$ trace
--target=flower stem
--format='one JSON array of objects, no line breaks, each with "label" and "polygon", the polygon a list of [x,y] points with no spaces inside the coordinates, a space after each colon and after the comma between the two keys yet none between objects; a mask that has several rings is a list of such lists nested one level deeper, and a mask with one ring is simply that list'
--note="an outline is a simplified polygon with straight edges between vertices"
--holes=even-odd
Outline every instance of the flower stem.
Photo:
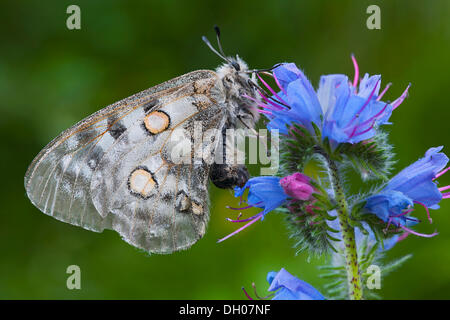
[{"label": "flower stem", "polygon": [[344,253],[346,266],[348,285],[348,292],[350,300],[359,300],[363,299],[362,292],[362,283],[359,269],[354,228],[350,225],[349,220],[350,219],[348,206],[344,191],[339,176],[338,168],[335,163],[325,152],[321,152],[322,156],[327,160],[329,174],[336,201],[338,206],[336,210],[340,226],[344,247]]}]

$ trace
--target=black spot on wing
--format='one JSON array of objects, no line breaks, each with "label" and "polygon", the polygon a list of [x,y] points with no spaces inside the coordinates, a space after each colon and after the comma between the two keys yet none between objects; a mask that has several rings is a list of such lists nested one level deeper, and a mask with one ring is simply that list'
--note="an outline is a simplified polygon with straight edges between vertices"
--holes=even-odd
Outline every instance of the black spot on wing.
[{"label": "black spot on wing", "polygon": [[118,121],[114,118],[109,118],[107,122],[108,124],[108,131],[111,136],[115,139],[118,139],[127,129],[121,121]]},{"label": "black spot on wing", "polygon": [[146,114],[151,110],[152,110],[153,107],[159,103],[159,100],[158,99],[154,99],[150,101],[143,105],[143,109]]}]

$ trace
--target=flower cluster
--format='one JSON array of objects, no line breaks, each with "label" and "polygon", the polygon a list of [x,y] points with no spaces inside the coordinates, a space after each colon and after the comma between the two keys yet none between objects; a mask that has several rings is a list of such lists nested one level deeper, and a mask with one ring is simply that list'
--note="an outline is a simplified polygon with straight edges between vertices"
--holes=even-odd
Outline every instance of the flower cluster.
[{"label": "flower cluster", "polygon": [[352,84],[346,75],[338,74],[321,76],[319,87],[316,91],[301,70],[297,68],[295,64],[291,63],[282,64],[273,70],[273,77],[281,91],[277,93],[260,77],[263,83],[273,95],[269,97],[262,95],[264,101],[258,105],[263,109],[259,110],[270,120],[266,127],[270,130],[277,129],[281,133],[287,134],[287,128],[294,123],[300,124],[311,133],[315,133],[314,127],[320,128],[322,139],[328,139],[334,148],[341,143],[355,143],[370,139],[375,135],[377,126],[387,124],[393,110],[397,108],[407,96],[409,85],[401,96],[392,103],[380,101],[390,86],[389,83],[380,94],[381,79],[379,75],[370,76],[366,73],[358,85],[359,75],[359,68],[354,57],[352,56],[355,68],[355,76]]},{"label": "flower cluster", "polygon": [[[271,131],[277,130],[281,135],[280,171],[278,176],[252,177],[244,186],[235,188],[235,194],[245,206],[232,210],[243,210],[253,207],[260,208],[260,212],[248,218],[241,218],[241,212],[236,219],[227,219],[234,223],[246,224],[219,241],[225,240],[265,217],[270,212],[275,211],[285,214],[296,247],[299,251],[306,250],[311,254],[332,253],[331,266],[323,266],[327,277],[338,279],[325,289],[337,292],[333,285],[341,286],[340,292],[347,292],[350,299],[359,299],[372,296],[363,290],[362,284],[368,274],[361,271],[373,263],[382,264],[383,253],[411,234],[423,237],[434,237],[437,233],[426,234],[418,232],[414,226],[421,221],[411,214],[418,208],[424,208],[430,224],[432,220],[430,210],[438,209],[441,200],[450,198],[450,185],[439,186],[437,180],[450,169],[448,165],[449,159],[442,151],[443,147],[430,148],[423,157],[390,178],[393,161],[392,149],[381,127],[388,124],[394,110],[400,106],[408,95],[409,84],[400,96],[392,102],[382,101],[391,84],[381,89],[381,76],[365,74],[360,80],[358,63],[352,55],[355,73],[352,81],[344,74],[334,74],[321,76],[317,91],[301,70],[293,63],[278,64],[269,74],[279,90],[274,90],[258,73],[260,80],[264,87],[259,90],[260,98],[246,97],[257,102],[267,121],[266,126]],[[278,272],[270,272],[267,278],[272,299],[324,299],[323,295],[311,286],[282,269]],[[378,180],[379,185],[372,185],[370,191],[350,194],[344,179],[349,167],[359,173],[363,181]],[[302,172],[310,161],[323,168],[323,172],[313,179]],[[410,256],[406,256],[383,268],[383,275],[406,260]]]}]

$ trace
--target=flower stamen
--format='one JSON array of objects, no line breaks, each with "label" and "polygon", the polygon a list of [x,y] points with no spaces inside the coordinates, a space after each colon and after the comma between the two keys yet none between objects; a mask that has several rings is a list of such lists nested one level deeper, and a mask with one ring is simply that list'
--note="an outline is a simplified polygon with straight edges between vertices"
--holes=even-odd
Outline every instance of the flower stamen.
[{"label": "flower stamen", "polygon": [[[268,103],[272,106],[277,110],[285,110],[285,108],[289,108],[279,101],[271,97],[266,97],[259,89],[258,91],[259,95],[262,97],[264,101]],[[266,105],[267,107],[267,104]]]},{"label": "flower stamen", "polygon": [[257,216],[253,218],[253,220],[249,222],[240,228],[236,230],[228,235],[222,238],[217,241],[219,243],[227,239],[240,232],[262,218],[262,211],[261,213],[257,215]]},{"label": "flower stamen", "polygon": [[397,215],[394,215],[390,216],[394,218],[403,216],[413,211],[414,211],[414,209],[410,209],[408,210],[407,210]]},{"label": "flower stamen", "polygon": [[375,115],[371,117],[359,125],[359,126],[363,126],[367,124],[373,120],[377,120],[375,119],[379,117],[379,116],[383,114],[386,109],[388,105],[388,103],[385,104],[385,105],[380,112],[379,112]]},{"label": "flower stamen", "polygon": [[350,126],[357,117],[358,119],[358,117],[367,106],[371,100],[373,96],[374,95],[380,81],[380,79],[378,79],[376,83],[369,96],[364,104],[356,114],[351,120],[349,124]]},{"label": "flower stamen", "polygon": [[[248,206],[237,208],[229,206],[226,206],[227,209],[236,210],[243,210],[248,209],[253,207],[253,205],[248,205]],[[261,203],[260,201],[259,203]]]},{"label": "flower stamen", "polygon": [[[272,108],[272,107],[266,104],[260,103],[262,102],[252,97],[245,94],[244,94],[241,96],[249,99],[257,103],[258,106],[262,108],[273,110],[282,110],[282,108],[279,108],[280,107],[273,104],[272,105],[280,109],[278,109]],[[258,89],[258,93],[265,99],[266,99],[260,92]],[[269,103],[271,102],[269,101],[268,101]]]},{"label": "flower stamen", "polygon": [[357,90],[356,87],[358,83],[359,77],[359,68],[358,64],[354,55],[352,53],[351,57],[353,64],[355,72],[353,82],[353,87],[355,88],[355,92]]},{"label": "flower stamen", "polygon": [[349,138],[353,138],[353,137],[361,135],[366,133],[373,129],[375,124],[376,124],[376,118],[372,123],[370,127],[362,131],[358,132],[356,132],[357,128],[356,125],[352,133],[349,137]]},{"label": "flower stamen", "polygon": [[392,103],[393,109],[394,110],[402,103],[407,96],[408,95],[408,91],[411,85],[412,84],[408,84],[407,88],[405,90],[401,95],[399,98],[398,98]]},{"label": "flower stamen", "polygon": [[424,207],[427,213],[428,219],[431,225],[432,222],[432,219],[430,215],[429,209],[428,208],[424,203],[414,200],[414,203],[421,205]]},{"label": "flower stamen", "polygon": [[[359,125],[354,127],[352,134],[348,137],[350,138],[363,134],[369,131],[373,128],[376,123],[377,118],[385,111],[388,105],[386,102],[386,104],[382,110],[375,115],[371,117]],[[372,121],[372,123],[369,128],[361,132],[357,133],[356,132],[357,129],[366,125]]]},{"label": "flower stamen", "polygon": [[410,233],[408,232],[404,232],[403,234],[398,237],[397,242],[403,241],[403,240],[407,238]]},{"label": "flower stamen", "polygon": [[383,232],[386,234],[388,230],[393,218],[391,216],[388,220],[387,225],[385,229],[383,229]]},{"label": "flower stamen", "polygon": [[248,293],[246,291],[244,287],[240,288],[242,289],[246,297],[250,300],[254,300],[254,299],[250,297]]},{"label": "flower stamen", "polygon": [[438,232],[435,231],[435,232],[431,234],[427,234],[419,233],[415,231],[404,226],[400,225],[400,229],[401,228],[407,232],[413,234],[417,236],[428,238],[434,237],[434,236],[438,235]]},{"label": "flower stamen", "polygon": [[243,219],[239,219],[242,215],[241,213],[236,220],[230,219],[231,218],[226,218],[227,221],[234,222],[245,222],[250,221],[256,218],[260,215],[260,213],[258,214],[253,216],[249,218]]},{"label": "flower stamen", "polygon": [[[414,209],[410,209],[396,215],[391,215],[388,220],[386,228],[384,229],[383,230],[384,233],[387,233],[388,230],[390,225],[393,221],[394,217],[395,218],[401,217],[414,211]],[[405,219],[414,221],[418,221],[417,219],[408,217],[405,217]],[[394,223],[395,226],[396,224],[397,228],[399,226],[398,224],[400,223]]]},{"label": "flower stamen", "polygon": [[448,171],[450,170],[450,166],[444,169],[436,175],[433,179],[434,180],[438,178],[444,174]]},{"label": "flower stamen", "polygon": [[256,110],[260,113],[267,114],[269,115],[272,115],[272,112],[263,110],[258,109],[260,110]]},{"label": "flower stamen", "polygon": [[286,91],[281,85],[276,75],[274,74],[276,73],[272,73],[274,79],[277,85],[282,92],[287,96],[287,92]]},{"label": "flower stamen", "polygon": [[257,292],[255,283],[253,281],[252,285],[254,292],[255,295],[257,299],[261,300],[265,300],[269,298],[274,296],[275,294],[276,293],[271,293],[263,297],[260,297]]},{"label": "flower stamen", "polygon": [[269,85],[265,82],[259,74],[257,74],[257,76],[259,79],[272,94],[274,96],[281,102],[286,105],[288,105],[288,103],[283,100]]},{"label": "flower stamen", "polygon": [[376,100],[378,101],[382,100],[381,99],[390,87],[392,84],[393,83],[388,83],[381,93],[380,94]]}]

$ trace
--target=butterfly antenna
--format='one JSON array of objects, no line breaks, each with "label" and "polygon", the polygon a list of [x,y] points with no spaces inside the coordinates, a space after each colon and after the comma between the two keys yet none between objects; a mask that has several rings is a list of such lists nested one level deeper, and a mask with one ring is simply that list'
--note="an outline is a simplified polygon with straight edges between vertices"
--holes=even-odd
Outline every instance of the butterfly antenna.
[{"label": "butterfly antenna", "polygon": [[220,40],[220,28],[216,25],[214,25],[214,29],[216,33],[217,43],[218,45],[219,51],[222,55],[223,57],[227,57],[226,56],[223,50]]},{"label": "butterfly antenna", "polygon": [[[212,51],[221,58],[228,63],[230,63],[230,62],[223,53],[223,51],[220,45],[220,41],[219,44],[219,48],[220,52],[215,49],[206,37],[207,36],[202,36],[202,39],[205,43],[210,49]],[[219,36],[220,34],[220,29],[219,31]]]},{"label": "butterfly antenna", "polygon": [[235,70],[240,71],[241,71],[240,68],[239,64],[234,60],[232,58],[231,60],[227,58],[223,50],[220,39],[220,28],[216,25],[215,24],[214,28],[216,35],[218,47],[220,52],[227,62],[235,68]]}]

